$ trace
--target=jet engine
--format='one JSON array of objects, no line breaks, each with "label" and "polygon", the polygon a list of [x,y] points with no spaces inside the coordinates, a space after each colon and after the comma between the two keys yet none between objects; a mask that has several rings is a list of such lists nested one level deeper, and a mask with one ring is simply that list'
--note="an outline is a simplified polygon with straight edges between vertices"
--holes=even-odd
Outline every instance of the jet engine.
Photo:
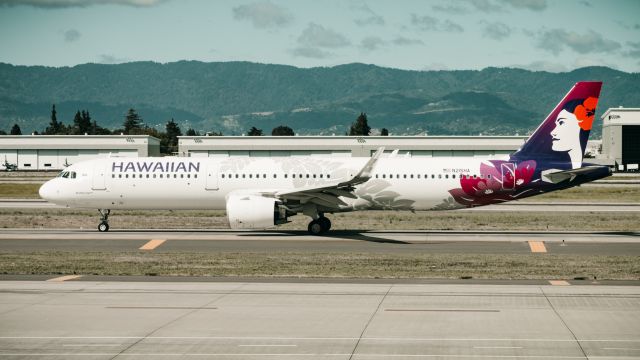
[{"label": "jet engine", "polygon": [[277,199],[255,195],[245,195],[238,194],[228,196],[226,203],[227,215],[231,229],[263,229],[272,227],[276,225],[288,222],[286,208]]}]

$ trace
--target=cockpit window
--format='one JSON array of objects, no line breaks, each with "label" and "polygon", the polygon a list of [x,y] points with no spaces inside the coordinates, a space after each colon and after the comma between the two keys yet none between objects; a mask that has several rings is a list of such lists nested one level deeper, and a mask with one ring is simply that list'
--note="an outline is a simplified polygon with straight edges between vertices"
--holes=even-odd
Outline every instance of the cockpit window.
[{"label": "cockpit window", "polygon": [[59,173],[57,177],[65,178],[69,178],[74,179],[76,178],[76,172],[70,171],[72,172],[66,171],[62,171],[64,172]]}]

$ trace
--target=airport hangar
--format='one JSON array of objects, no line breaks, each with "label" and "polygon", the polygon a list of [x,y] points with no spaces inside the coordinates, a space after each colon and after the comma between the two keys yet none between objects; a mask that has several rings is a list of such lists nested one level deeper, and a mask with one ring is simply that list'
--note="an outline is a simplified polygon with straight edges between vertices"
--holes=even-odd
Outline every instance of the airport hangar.
[{"label": "airport hangar", "polygon": [[0,136],[0,170],[6,169],[6,163],[17,165],[17,170],[60,170],[76,162],[89,159],[108,156],[133,157],[160,156],[160,140],[154,137],[143,135],[11,135],[7,136]]},{"label": "airport hangar", "polygon": [[[364,137],[342,136],[289,136],[285,137],[263,136],[259,137],[241,136],[181,136],[179,140],[179,156],[196,157],[216,157],[239,156],[259,157],[272,156],[308,156],[369,157],[383,145],[388,153],[398,149],[398,156],[427,157],[450,156],[469,156],[489,158],[511,153],[519,148],[526,141],[527,136],[368,136]],[[5,169],[5,163],[17,164],[19,170],[59,170],[70,164],[95,157],[118,156],[140,157],[160,156],[160,139],[144,135],[23,135],[19,136],[0,136],[0,170]],[[610,108],[603,114],[603,133],[602,140],[589,141],[587,152],[596,156],[587,161],[613,167],[617,170],[637,170],[640,161],[640,108]]]}]

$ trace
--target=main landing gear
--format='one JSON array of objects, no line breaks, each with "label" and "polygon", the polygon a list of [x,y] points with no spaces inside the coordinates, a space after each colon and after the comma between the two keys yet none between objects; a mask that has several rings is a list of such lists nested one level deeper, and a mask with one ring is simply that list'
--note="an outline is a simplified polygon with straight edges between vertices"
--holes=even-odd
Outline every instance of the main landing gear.
[{"label": "main landing gear", "polygon": [[321,215],[316,219],[311,221],[308,226],[308,230],[310,234],[314,235],[318,235],[327,232],[331,227],[331,222],[329,219],[322,215]]},{"label": "main landing gear", "polygon": [[109,229],[108,221],[108,217],[110,213],[110,209],[100,209],[98,210],[101,216],[100,221],[101,219],[98,229],[101,232],[107,232]]}]

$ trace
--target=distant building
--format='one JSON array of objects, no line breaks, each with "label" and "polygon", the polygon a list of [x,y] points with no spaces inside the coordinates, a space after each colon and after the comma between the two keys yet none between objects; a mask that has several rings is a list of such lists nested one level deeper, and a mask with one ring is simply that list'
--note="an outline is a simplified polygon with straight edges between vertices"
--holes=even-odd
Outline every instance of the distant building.
[{"label": "distant building", "polygon": [[640,108],[609,108],[602,116],[603,123],[602,140],[602,153],[599,157],[608,161],[616,166],[617,170],[637,170],[640,163]]},{"label": "distant building", "polygon": [[348,157],[369,157],[380,147],[385,147],[385,152],[390,153],[397,149],[400,156],[423,157],[468,156],[489,158],[494,156],[508,154],[516,150],[523,144],[527,137],[519,136],[368,136],[364,137],[352,136],[192,136],[181,136],[179,140],[179,156],[202,157],[218,157],[239,156],[256,157],[279,156],[325,156]]},{"label": "distant building", "polygon": [[18,170],[59,170],[78,161],[107,156],[134,157],[160,156],[160,140],[154,137],[142,135],[20,135],[18,136],[0,136],[0,170],[6,170],[6,164],[16,164]]}]

